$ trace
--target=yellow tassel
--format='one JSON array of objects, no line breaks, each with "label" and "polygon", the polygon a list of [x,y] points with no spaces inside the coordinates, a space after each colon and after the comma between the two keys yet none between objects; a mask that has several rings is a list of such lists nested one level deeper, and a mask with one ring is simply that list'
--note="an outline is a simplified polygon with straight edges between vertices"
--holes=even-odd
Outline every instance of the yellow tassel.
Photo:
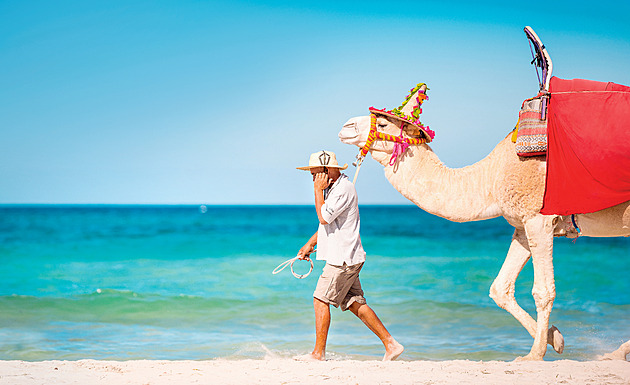
[{"label": "yellow tassel", "polygon": [[512,133],[511,141],[514,143],[516,143],[517,139],[517,135],[520,121],[520,117]]}]

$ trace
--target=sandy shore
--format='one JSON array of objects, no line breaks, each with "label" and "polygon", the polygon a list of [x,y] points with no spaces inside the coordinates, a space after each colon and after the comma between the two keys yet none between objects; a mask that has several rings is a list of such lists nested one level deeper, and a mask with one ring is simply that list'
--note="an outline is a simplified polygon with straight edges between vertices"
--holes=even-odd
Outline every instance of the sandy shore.
[{"label": "sandy shore", "polygon": [[23,384],[143,384],[327,384],[517,384],[630,384],[630,361],[598,361],[582,362],[565,360],[549,362],[405,361],[390,362],[360,361],[297,362],[289,359],[257,360],[165,361],[97,361],[93,360],[28,362],[22,361],[0,361],[0,384],[18,385]]}]

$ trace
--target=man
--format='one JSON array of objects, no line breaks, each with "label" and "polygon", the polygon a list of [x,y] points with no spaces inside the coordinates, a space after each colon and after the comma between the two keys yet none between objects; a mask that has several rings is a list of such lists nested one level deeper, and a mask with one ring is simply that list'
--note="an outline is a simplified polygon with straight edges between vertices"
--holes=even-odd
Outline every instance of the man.
[{"label": "man", "polygon": [[341,170],[347,169],[347,163],[342,167],[338,165],[335,154],[329,151],[322,151],[310,155],[309,166],[297,169],[310,171],[313,177],[315,200],[315,207],[320,224],[318,230],[299,251],[298,257],[307,260],[317,244],[317,259],[327,261],[314,293],[314,306],[316,325],[316,338],[315,347],[312,353],[302,358],[324,360],[327,339],[331,318],[329,305],[341,307],[342,311],[349,310],[362,320],[366,326],[380,338],[386,349],[383,361],[396,360],[405,348],[392,337],[375,313],[366,303],[359,279],[359,273],[364,263],[366,254],[362,247],[359,231],[360,223],[357,194],[353,184]]}]

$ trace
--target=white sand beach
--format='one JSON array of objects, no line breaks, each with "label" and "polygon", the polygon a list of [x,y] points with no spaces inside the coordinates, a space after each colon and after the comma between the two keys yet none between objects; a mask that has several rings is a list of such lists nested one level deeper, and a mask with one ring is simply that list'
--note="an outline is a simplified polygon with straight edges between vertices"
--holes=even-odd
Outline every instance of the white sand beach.
[{"label": "white sand beach", "polygon": [[461,360],[453,361],[408,361],[386,362],[373,361],[333,360],[322,362],[301,362],[288,359],[268,359],[264,360],[158,361],[141,360],[137,361],[98,361],[94,360],[29,362],[21,361],[0,361],[0,384],[20,385],[25,384],[149,384],[153,385],[170,384],[359,384],[564,384],[630,384],[630,363],[625,361],[594,361],[582,362],[566,360],[546,362],[505,362],[493,361],[485,362]]}]

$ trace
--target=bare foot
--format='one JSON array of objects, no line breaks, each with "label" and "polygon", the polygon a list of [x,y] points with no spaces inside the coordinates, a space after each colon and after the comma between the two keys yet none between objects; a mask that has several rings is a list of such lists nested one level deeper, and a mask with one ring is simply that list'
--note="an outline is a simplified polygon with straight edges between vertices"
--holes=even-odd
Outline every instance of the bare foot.
[{"label": "bare foot", "polygon": [[317,361],[324,361],[325,359],[324,355],[317,355],[313,353],[309,354],[301,355],[293,357],[294,360],[299,361],[304,361],[308,362]]},{"label": "bare foot", "polygon": [[397,359],[403,352],[404,350],[404,346],[398,343],[397,341],[393,340],[393,342],[389,343],[386,347],[386,352],[383,358],[383,361],[393,361]]}]

